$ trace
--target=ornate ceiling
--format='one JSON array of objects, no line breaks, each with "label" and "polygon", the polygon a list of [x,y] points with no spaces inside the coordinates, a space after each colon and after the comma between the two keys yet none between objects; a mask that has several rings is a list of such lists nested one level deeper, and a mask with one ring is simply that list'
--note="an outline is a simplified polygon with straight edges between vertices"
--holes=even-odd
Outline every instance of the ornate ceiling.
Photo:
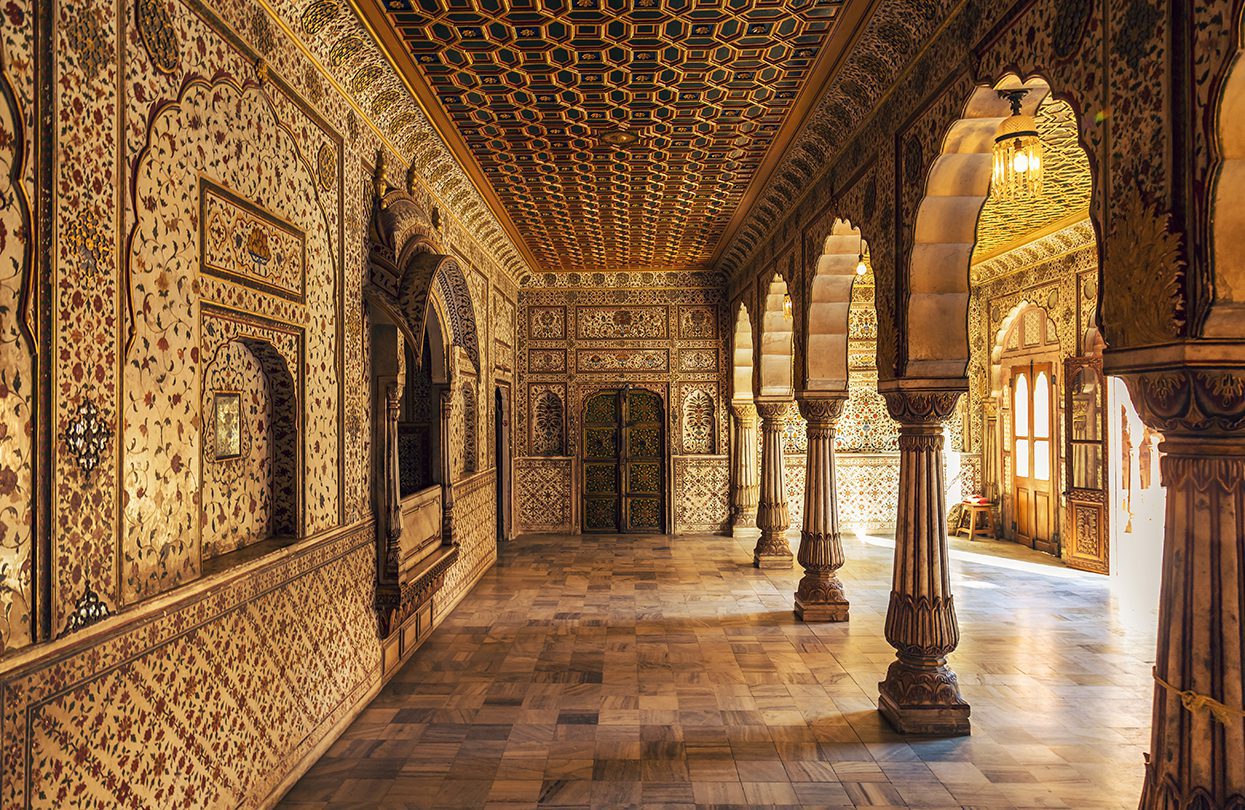
[{"label": "ornate ceiling", "polygon": [[711,264],[733,218],[747,210],[845,51],[872,0],[383,0],[356,0],[357,7],[423,104],[433,124],[480,183],[490,204],[546,271],[579,271],[704,268]]}]

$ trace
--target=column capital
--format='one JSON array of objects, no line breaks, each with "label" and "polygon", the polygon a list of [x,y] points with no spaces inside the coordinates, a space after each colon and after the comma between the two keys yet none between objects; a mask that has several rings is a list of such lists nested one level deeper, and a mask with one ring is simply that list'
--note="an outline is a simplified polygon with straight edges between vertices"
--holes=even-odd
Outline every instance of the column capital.
[{"label": "column capital", "polygon": [[1208,442],[1236,439],[1245,441],[1245,367],[1205,366],[1201,367],[1167,368],[1121,372],[1141,419],[1150,427],[1163,433],[1168,441],[1186,439]]},{"label": "column capital", "polygon": [[755,420],[758,416],[757,406],[750,400],[731,400],[730,405],[731,411],[735,417],[741,420]]},{"label": "column capital", "polygon": [[890,415],[902,425],[915,425],[938,426],[950,417],[961,394],[967,392],[967,378],[962,378],[926,380],[891,380],[879,384],[879,391],[885,399]]},{"label": "column capital", "polygon": [[763,400],[759,399],[755,401],[755,407],[763,422],[772,422],[784,417],[792,400]]},{"label": "column capital", "polygon": [[796,396],[801,416],[811,425],[815,423],[824,423],[831,424],[835,422],[842,416],[847,400],[847,392],[802,392]]}]

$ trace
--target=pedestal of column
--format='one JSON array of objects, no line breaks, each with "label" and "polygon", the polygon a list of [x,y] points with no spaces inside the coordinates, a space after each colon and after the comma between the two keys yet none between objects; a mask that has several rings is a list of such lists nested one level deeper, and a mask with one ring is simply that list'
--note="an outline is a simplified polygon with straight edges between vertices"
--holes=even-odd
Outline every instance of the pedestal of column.
[{"label": "pedestal of column", "polygon": [[951,736],[968,734],[970,707],[961,695],[955,673],[947,666],[946,657],[958,644],[959,636],[948,572],[948,538],[944,490],[943,423],[951,415],[962,388],[937,389],[905,381],[883,390],[891,416],[899,422],[900,478],[893,581],[884,634],[898,654],[879,686],[879,711],[901,733]]},{"label": "pedestal of column", "polygon": [[759,495],[759,485],[757,455],[757,408],[750,402],[733,402],[732,407],[735,442],[732,463],[731,522],[732,528],[755,528]]},{"label": "pedestal of column", "polygon": [[836,573],[844,562],[837,510],[834,451],[835,424],[842,414],[846,398],[842,394],[833,396],[802,395],[799,400],[800,412],[806,421],[807,443],[803,522],[797,560],[805,571],[795,595],[794,613],[804,622],[841,622],[849,619],[849,604]]},{"label": "pedestal of column", "polygon": [[754,565],[759,568],[791,568],[793,556],[785,534],[791,523],[785,488],[782,431],[787,401],[757,401],[756,406],[761,419],[762,441],[761,474],[758,509],[756,521],[761,533],[754,550]]},{"label": "pedestal of column", "polygon": [[1245,808],[1245,608],[1245,387],[1245,366],[1222,368],[1173,368],[1125,376],[1140,415],[1150,427],[1163,433],[1161,471],[1167,497],[1154,694],[1151,749],[1146,758],[1146,778],[1140,807],[1144,810],[1179,808]]}]

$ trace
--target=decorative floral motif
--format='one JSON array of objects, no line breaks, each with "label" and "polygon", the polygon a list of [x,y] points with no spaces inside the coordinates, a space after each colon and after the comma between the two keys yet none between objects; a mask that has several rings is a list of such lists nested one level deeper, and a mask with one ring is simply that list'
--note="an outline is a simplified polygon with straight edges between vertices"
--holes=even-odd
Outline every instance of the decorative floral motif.
[{"label": "decorative floral motif", "polygon": [[306,236],[301,230],[286,223],[259,207],[205,180],[200,185],[201,192],[203,271],[246,284],[302,302],[305,288]]},{"label": "decorative floral motif", "polygon": [[566,335],[566,311],[564,307],[533,307],[528,309],[529,327],[529,335],[531,339],[542,340],[557,340],[564,339]]},{"label": "decorative floral motif", "polygon": [[66,424],[63,438],[71,454],[75,459],[88,482],[94,470],[99,466],[101,458],[113,434],[109,421],[102,418],[98,408],[92,400],[84,399],[73,412],[73,416]]},{"label": "decorative floral motif", "polygon": [[83,594],[76,602],[74,610],[70,615],[65,627],[65,633],[72,633],[98,623],[111,615],[111,611],[91,587],[87,585]]},{"label": "decorative floral motif", "polygon": [[579,372],[603,372],[636,371],[661,372],[667,371],[669,366],[669,351],[650,349],[613,350],[598,350],[578,349],[576,355],[576,367]]},{"label": "decorative floral motif", "polygon": [[332,189],[336,180],[336,157],[331,144],[323,143],[318,151],[317,156],[317,177],[322,189],[327,191]]},{"label": "decorative floral motif", "polygon": [[179,46],[176,39],[173,22],[167,7],[167,0],[137,0],[136,9],[136,20],[141,42],[146,50],[155,68],[162,73],[170,74],[176,71],[180,63]]},{"label": "decorative floral motif", "polygon": [[539,456],[556,456],[563,455],[565,451],[564,432],[564,404],[559,392],[549,388],[533,390],[532,454]]},{"label": "decorative floral motif", "polygon": [[694,391],[684,399],[683,406],[682,444],[684,454],[711,454],[715,452],[715,438],[716,424],[714,403],[709,394],[701,390]]},{"label": "decorative floral motif", "polygon": [[618,307],[582,306],[576,308],[576,332],[579,339],[611,340],[618,339],[665,339],[668,335],[668,315],[666,306],[641,306],[622,308]]},{"label": "decorative floral motif", "polygon": [[679,337],[684,340],[715,340],[717,336],[717,315],[713,308],[707,307],[679,307]]},{"label": "decorative floral motif", "polygon": [[1110,285],[1105,297],[1104,322],[1112,346],[1125,347],[1167,341],[1182,334],[1184,324],[1183,286],[1185,262],[1182,253],[1182,237],[1171,230],[1169,214],[1159,212],[1134,194],[1120,200],[1113,212],[1111,230],[1107,240],[1107,267],[1102,276]]},{"label": "decorative floral motif", "polygon": [[96,10],[89,5],[79,5],[68,16],[64,32],[70,46],[76,54],[82,74],[94,80],[101,76],[110,56],[102,27]]}]

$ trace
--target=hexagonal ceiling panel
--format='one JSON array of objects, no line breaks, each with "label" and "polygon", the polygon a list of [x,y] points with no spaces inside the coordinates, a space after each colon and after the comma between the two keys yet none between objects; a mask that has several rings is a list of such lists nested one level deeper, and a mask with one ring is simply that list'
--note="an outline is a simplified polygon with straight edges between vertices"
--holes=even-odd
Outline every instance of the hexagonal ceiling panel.
[{"label": "hexagonal ceiling panel", "polygon": [[382,0],[355,0],[362,13],[422,101],[434,123],[474,176],[504,223],[508,220],[541,271],[702,268],[709,265],[729,224],[797,127],[850,37],[843,30],[858,24],[870,0]]}]

